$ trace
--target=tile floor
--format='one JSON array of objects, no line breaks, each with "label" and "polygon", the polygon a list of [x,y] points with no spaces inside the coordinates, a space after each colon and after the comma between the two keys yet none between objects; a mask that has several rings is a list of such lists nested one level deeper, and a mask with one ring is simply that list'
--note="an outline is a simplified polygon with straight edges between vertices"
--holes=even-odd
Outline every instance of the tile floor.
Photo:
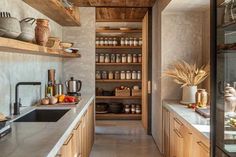
[{"label": "tile floor", "polygon": [[145,134],[145,132],[140,121],[97,121],[96,124],[96,132],[95,141],[92,152],[91,151],[90,157],[161,157],[161,156],[154,142],[152,137]]}]

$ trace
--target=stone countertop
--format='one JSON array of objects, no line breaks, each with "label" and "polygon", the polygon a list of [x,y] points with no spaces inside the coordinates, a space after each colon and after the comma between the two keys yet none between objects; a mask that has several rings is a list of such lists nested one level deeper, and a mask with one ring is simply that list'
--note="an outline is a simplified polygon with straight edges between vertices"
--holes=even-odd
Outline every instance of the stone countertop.
[{"label": "stone countertop", "polygon": [[82,95],[82,99],[77,105],[73,106],[72,105],[68,106],[42,106],[30,107],[25,110],[21,115],[15,118],[18,118],[36,109],[71,109],[60,119],[56,122],[11,122],[12,131],[11,133],[0,139],[0,157],[31,157],[29,156],[38,157],[54,157],[60,149],[64,142],[68,137],[85,112],[94,99],[94,94],[85,94],[87,95]]},{"label": "stone countertop", "polygon": [[192,109],[187,108],[185,105],[180,105],[182,104],[177,103],[177,101],[163,101],[163,107],[170,111],[170,112],[174,112],[180,119],[181,120],[191,128],[196,130],[201,135],[208,140],[210,140],[210,118],[205,118],[197,113]]}]

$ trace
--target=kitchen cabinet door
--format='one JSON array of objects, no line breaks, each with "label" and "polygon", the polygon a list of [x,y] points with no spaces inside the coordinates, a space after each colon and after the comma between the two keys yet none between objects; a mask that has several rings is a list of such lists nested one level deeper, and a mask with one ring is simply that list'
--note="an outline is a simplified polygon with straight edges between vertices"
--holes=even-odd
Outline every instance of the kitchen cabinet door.
[{"label": "kitchen cabinet door", "polygon": [[73,157],[73,150],[72,141],[74,137],[72,133],[65,142],[62,147],[60,153],[61,157]]},{"label": "kitchen cabinet door", "polygon": [[82,154],[81,150],[82,152],[82,141],[81,139],[82,135],[82,131],[81,120],[76,126],[73,131],[74,138],[72,139],[73,147],[73,157],[78,157]]},{"label": "kitchen cabinet door", "polygon": [[82,118],[82,125],[81,123],[82,127],[82,157],[88,157],[88,153],[87,146],[88,148],[87,143],[88,145],[87,137],[88,139],[87,135],[88,137],[87,130],[87,110],[86,112]]},{"label": "kitchen cabinet door", "polygon": [[192,148],[193,155],[191,156],[196,157],[210,157],[210,150],[208,144],[207,144],[196,135],[195,135],[193,139],[193,150]]},{"label": "kitchen cabinet door", "polygon": [[163,123],[164,131],[163,135],[164,134],[163,138],[164,144],[164,157],[170,157],[170,114],[168,110],[164,108],[163,109]]}]

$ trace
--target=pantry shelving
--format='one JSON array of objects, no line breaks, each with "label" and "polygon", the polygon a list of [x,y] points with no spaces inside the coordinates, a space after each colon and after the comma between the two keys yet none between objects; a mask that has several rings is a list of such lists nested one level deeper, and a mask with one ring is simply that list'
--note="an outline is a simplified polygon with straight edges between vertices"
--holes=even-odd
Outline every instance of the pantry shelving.
[{"label": "pantry shelving", "polygon": [[[133,96],[132,90],[134,86],[138,87],[141,90],[143,81],[142,76],[142,69],[143,65],[142,58],[142,48],[143,50],[142,41],[142,29],[133,29],[125,30],[115,29],[109,28],[111,29],[96,29],[96,77],[99,70],[102,78],[102,72],[107,71],[107,78],[96,79],[96,88],[104,90],[105,92],[109,92],[113,91],[118,86],[124,86],[130,88],[130,96],[114,96],[116,92],[112,92],[112,96],[96,96],[96,101],[99,103],[108,103],[117,102],[122,104],[125,109],[125,105],[136,105],[142,108],[142,97],[141,93],[137,96]],[[117,119],[128,120],[142,120],[142,114],[135,114],[125,113],[124,109],[121,113],[96,113],[96,119],[105,120],[113,120]],[[127,73],[129,71],[131,75],[129,79],[121,79],[121,73],[125,71],[125,77],[127,77]],[[139,77],[132,78],[132,73],[139,72]],[[109,72],[113,72],[113,78],[109,78]],[[117,71],[120,78],[114,78]],[[122,60],[122,55],[124,58],[124,54],[127,58],[124,60],[126,61]],[[100,59],[100,56],[105,57]],[[109,59],[106,60],[107,55]],[[118,56],[120,59],[116,60]],[[128,56],[130,57],[128,60]]]}]

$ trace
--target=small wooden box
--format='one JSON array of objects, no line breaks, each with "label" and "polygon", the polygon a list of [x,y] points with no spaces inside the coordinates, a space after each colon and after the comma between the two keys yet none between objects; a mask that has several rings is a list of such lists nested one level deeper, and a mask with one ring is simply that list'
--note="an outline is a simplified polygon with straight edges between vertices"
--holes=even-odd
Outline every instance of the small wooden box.
[{"label": "small wooden box", "polygon": [[137,90],[132,89],[132,96],[142,96],[142,90],[139,89]]},{"label": "small wooden box", "polygon": [[117,88],[115,91],[115,96],[130,96],[130,91],[131,93],[130,89],[118,90]]}]

